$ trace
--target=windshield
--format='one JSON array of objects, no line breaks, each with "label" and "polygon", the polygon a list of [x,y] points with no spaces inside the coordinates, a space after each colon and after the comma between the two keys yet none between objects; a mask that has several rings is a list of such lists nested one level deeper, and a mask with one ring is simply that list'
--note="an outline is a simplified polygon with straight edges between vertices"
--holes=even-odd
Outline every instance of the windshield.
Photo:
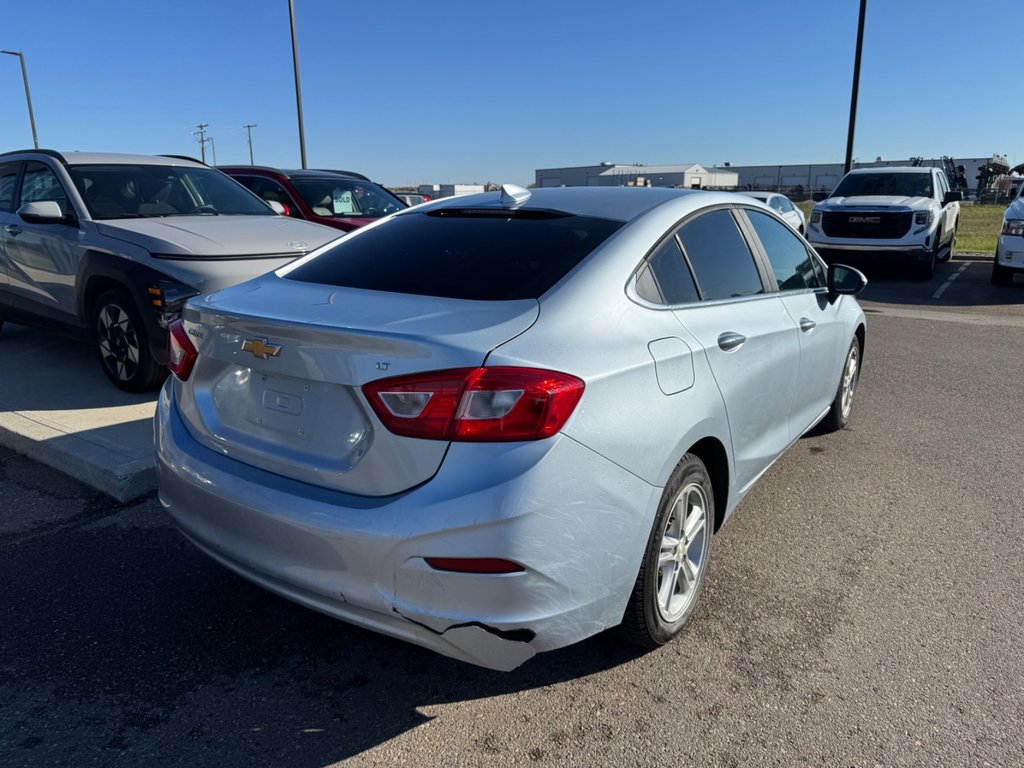
[{"label": "windshield", "polygon": [[357,179],[322,177],[324,178],[291,178],[292,184],[316,215],[335,218],[379,218],[405,208],[404,204],[388,192],[370,182]]},{"label": "windshield", "polygon": [[68,170],[93,219],[97,220],[194,215],[276,215],[265,203],[220,172],[209,168],[178,166],[117,164],[113,165],[71,165]]},{"label": "windshield", "polygon": [[848,175],[842,180],[833,193],[832,197],[873,196],[929,197],[933,195],[931,173],[881,173],[857,173]]}]

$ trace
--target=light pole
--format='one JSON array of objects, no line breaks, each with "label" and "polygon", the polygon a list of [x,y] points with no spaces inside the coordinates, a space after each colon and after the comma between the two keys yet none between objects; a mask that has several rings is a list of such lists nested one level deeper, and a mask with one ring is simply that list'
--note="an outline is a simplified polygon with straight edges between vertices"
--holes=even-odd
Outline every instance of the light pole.
[{"label": "light pole", "polygon": [[860,7],[853,79],[847,147],[844,168],[844,174],[850,171],[852,163],[854,134],[859,85],[866,4],[866,0],[860,0]]},{"label": "light pole", "polygon": [[216,155],[214,137],[210,136],[205,139],[211,144],[213,163],[214,166],[217,166]]},{"label": "light pole", "polygon": [[296,37],[295,27],[294,0],[289,0],[289,8],[293,57],[293,64],[295,83],[300,148],[301,164],[302,170],[307,168],[302,105]]},{"label": "light pole", "polygon": [[242,126],[247,130],[249,151],[250,157],[250,165],[254,165],[253,145],[252,144],[251,129],[258,126],[255,124],[246,124]]},{"label": "light pole", "polygon": [[38,149],[39,145],[30,92],[24,55],[21,51],[9,51],[5,50],[0,52],[1,53],[19,57],[22,72],[27,104],[34,144],[34,148]]}]

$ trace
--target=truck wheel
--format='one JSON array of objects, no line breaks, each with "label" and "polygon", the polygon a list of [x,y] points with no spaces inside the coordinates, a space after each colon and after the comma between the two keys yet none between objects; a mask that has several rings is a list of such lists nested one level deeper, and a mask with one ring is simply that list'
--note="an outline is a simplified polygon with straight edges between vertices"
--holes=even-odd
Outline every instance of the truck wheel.
[{"label": "truck wheel", "polygon": [[954,225],[952,236],[949,242],[948,250],[944,251],[943,256],[938,260],[942,262],[947,262],[951,260],[954,254],[956,242],[958,224],[958,220]]},{"label": "truck wheel", "polygon": [[123,289],[111,289],[102,294],[94,305],[92,315],[92,330],[98,356],[105,373],[117,387],[130,392],[141,392],[156,388],[166,376],[167,370],[155,362],[152,355],[146,330],[134,302]]},{"label": "truck wheel", "polygon": [[922,280],[931,280],[934,274],[937,256],[938,244],[936,244],[935,248],[931,249],[928,254],[927,259],[922,263],[915,264],[915,273],[918,278]]}]

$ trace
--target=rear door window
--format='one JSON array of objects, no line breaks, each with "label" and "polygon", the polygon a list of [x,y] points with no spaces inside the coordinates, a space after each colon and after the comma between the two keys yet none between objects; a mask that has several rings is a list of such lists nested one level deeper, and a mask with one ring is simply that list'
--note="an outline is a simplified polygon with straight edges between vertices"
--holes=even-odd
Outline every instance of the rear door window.
[{"label": "rear door window", "polygon": [[618,221],[537,210],[447,209],[401,215],[379,226],[348,237],[315,258],[286,272],[284,276],[295,280],[379,291],[486,301],[538,298],[623,225]]},{"label": "rear door window", "polygon": [[702,298],[708,300],[735,298],[763,293],[764,287],[752,254],[730,211],[725,209],[719,209],[699,216],[687,222],[680,228],[678,236],[695,275]]}]

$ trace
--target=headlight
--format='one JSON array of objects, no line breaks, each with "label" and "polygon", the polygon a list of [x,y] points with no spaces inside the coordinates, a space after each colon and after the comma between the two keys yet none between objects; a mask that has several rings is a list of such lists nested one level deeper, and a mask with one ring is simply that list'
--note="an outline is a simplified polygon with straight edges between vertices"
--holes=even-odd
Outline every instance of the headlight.
[{"label": "headlight", "polygon": [[195,289],[177,282],[167,281],[161,281],[156,284],[149,286],[147,290],[153,307],[158,314],[158,321],[161,327],[167,327],[170,323],[179,318],[185,302],[190,298],[199,294]]},{"label": "headlight", "polygon": [[1024,219],[1004,219],[1002,229],[1002,234],[1014,236],[1024,236]]},{"label": "headlight", "polygon": [[931,224],[932,220],[932,212],[930,210],[926,211],[915,212],[914,221],[915,226],[927,226]]},{"label": "headlight", "polygon": [[812,210],[810,214],[810,226],[819,226],[822,218],[822,212],[818,210]]}]

